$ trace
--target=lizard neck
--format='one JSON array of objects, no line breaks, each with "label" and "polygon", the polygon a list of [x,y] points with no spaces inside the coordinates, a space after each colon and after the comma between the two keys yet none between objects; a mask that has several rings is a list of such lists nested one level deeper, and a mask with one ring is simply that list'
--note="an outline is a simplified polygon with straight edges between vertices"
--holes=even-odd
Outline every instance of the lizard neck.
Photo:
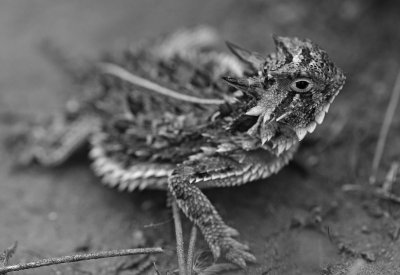
[{"label": "lizard neck", "polygon": [[259,140],[261,149],[262,148],[270,151],[276,155],[279,155],[286,151],[290,150],[293,146],[297,146],[299,142],[298,138],[295,131],[287,125],[285,124],[274,121],[269,122],[265,123],[261,116],[257,121],[255,125],[246,132],[253,137]]}]

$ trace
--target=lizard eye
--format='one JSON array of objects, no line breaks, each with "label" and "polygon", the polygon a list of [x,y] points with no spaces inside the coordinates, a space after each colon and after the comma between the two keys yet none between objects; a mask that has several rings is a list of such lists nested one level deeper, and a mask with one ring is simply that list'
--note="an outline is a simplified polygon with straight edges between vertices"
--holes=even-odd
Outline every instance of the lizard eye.
[{"label": "lizard eye", "polygon": [[302,93],[310,91],[313,86],[313,84],[311,80],[306,78],[300,78],[302,79],[298,79],[293,82],[292,83],[290,86],[293,91]]}]

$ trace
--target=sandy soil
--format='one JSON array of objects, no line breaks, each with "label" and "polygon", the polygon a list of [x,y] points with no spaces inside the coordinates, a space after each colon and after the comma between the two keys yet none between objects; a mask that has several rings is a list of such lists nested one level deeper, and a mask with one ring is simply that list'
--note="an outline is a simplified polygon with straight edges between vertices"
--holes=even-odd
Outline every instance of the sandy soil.
[{"label": "sandy soil", "polygon": [[[41,115],[55,112],[68,97],[67,82],[59,71],[44,59],[38,46],[43,39],[50,38],[75,57],[90,57],[122,43],[131,43],[185,26],[208,24],[216,27],[225,39],[262,52],[268,52],[274,47],[269,35],[273,33],[282,35],[308,37],[322,45],[345,71],[348,78],[347,84],[333,106],[325,122],[312,137],[308,138],[293,163],[276,176],[241,187],[207,192],[227,222],[241,232],[241,239],[247,241],[258,259],[258,264],[236,274],[399,274],[400,246],[398,239],[400,207],[396,204],[377,199],[364,192],[344,192],[342,186],[356,183],[363,191],[368,189],[368,179],[375,146],[387,103],[399,68],[400,42],[398,7],[395,1],[350,0],[342,1],[214,1],[96,0],[78,1],[20,0],[0,2],[0,109],[2,113],[11,111],[24,114]],[[1,148],[0,172],[0,247],[5,249],[16,239],[19,243],[17,253],[13,258],[13,263],[44,257],[71,254],[77,251],[119,248],[136,245],[142,240],[138,232],[142,232],[150,245],[160,243],[166,250],[165,255],[157,256],[157,267],[163,274],[176,268],[172,219],[162,192],[120,193],[102,186],[89,169],[87,160],[77,160],[54,170],[35,168],[13,171],[9,157]],[[85,271],[98,274],[118,265],[123,259],[108,259],[30,271],[22,274],[79,274]],[[380,169],[380,179],[384,176],[393,162],[399,160],[400,146],[400,120],[397,112],[389,136]],[[5,138],[10,125],[1,123],[0,138]],[[189,233],[190,225],[185,221],[185,233]]]}]

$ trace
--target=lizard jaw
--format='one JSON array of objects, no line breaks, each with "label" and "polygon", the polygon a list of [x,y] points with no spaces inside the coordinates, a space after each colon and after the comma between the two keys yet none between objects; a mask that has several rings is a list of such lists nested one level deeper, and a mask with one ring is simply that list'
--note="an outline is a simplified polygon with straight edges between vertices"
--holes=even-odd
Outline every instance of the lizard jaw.
[{"label": "lizard jaw", "polygon": [[303,127],[298,127],[300,128],[295,129],[296,134],[300,142],[305,137],[307,133],[313,133],[316,128],[317,124],[322,124],[323,121],[327,112],[329,111],[330,103],[329,103],[325,105],[320,112],[316,114],[315,119],[314,121],[310,122],[307,126]]}]

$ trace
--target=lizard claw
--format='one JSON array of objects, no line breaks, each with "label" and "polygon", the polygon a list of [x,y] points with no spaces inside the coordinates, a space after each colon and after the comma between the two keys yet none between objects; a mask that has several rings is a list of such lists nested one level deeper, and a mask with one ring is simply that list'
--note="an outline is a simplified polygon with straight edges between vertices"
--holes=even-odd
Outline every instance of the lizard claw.
[{"label": "lizard claw", "polygon": [[239,253],[236,251],[232,251],[228,253],[227,253],[225,257],[227,260],[235,264],[244,269],[245,267],[246,269],[246,262],[250,262],[252,263],[256,262],[256,259],[254,255],[248,252],[242,251]]},{"label": "lizard claw", "polygon": [[233,238],[234,237],[239,235],[237,230],[225,225],[221,235],[219,237],[214,244],[210,246],[215,259],[217,259],[222,254],[224,258],[230,262],[235,264],[242,268],[246,268],[246,262],[256,262],[255,256],[249,252],[249,246],[241,243]]},{"label": "lizard claw", "polygon": [[247,245],[243,244],[236,240],[230,237],[226,237],[221,243],[221,249],[223,252],[224,256],[228,261],[233,263],[241,267],[241,268],[245,268],[246,266],[246,262],[256,262],[256,259],[254,255],[249,252],[248,253],[249,248]]},{"label": "lizard claw", "polygon": [[225,226],[225,233],[230,236],[236,237],[239,236],[239,232],[235,229],[231,227],[227,226]]}]

